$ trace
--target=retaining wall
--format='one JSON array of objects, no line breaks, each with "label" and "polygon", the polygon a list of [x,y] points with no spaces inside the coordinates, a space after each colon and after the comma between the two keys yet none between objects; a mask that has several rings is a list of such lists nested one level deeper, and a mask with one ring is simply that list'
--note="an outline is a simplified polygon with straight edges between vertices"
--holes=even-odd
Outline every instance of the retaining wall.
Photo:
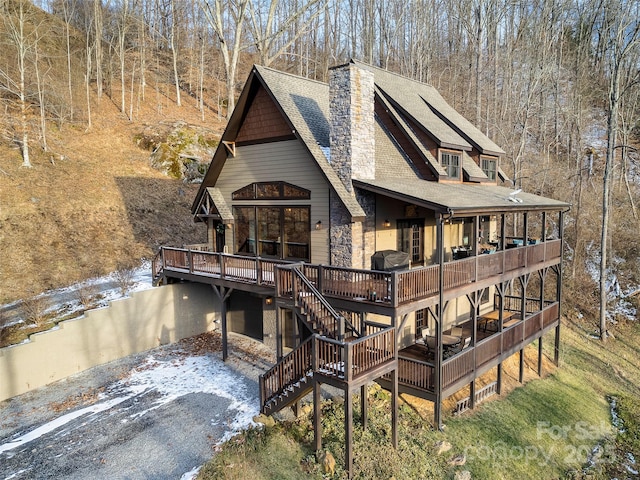
[{"label": "retaining wall", "polygon": [[172,284],[133,293],[131,297],[111,302],[109,307],[89,311],[82,317],[61,322],[54,329],[31,335],[28,342],[0,349],[0,401],[29,391],[95,366],[215,329],[220,309],[210,286],[199,284]]}]

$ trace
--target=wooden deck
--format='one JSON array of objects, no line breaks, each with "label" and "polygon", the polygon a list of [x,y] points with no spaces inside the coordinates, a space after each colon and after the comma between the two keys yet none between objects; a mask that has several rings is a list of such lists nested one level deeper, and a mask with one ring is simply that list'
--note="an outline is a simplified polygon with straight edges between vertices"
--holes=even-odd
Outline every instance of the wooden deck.
[{"label": "wooden deck", "polygon": [[[422,302],[421,308],[435,303],[439,295],[440,265],[433,265],[404,271],[386,272],[307,264],[297,264],[322,295],[337,302],[347,302],[353,306],[359,303],[367,304],[366,310],[395,308],[398,314],[404,313],[403,306],[415,311],[415,302]],[[258,257],[252,257],[167,247],[162,247],[153,262],[153,277],[160,276],[193,279],[206,282],[223,281],[246,288],[250,286],[275,288],[275,295],[282,298],[291,294],[293,278],[291,271],[277,268],[289,262]],[[490,254],[485,254],[445,263],[443,267],[444,293],[445,300],[493,284],[546,267],[556,265],[561,262],[561,240],[551,240],[540,244],[523,246]]]},{"label": "wooden deck", "polygon": [[[443,360],[442,379],[442,390],[445,397],[454,393],[467,383],[483,374],[541,336],[550,329],[558,325],[559,317],[559,302],[549,302],[544,309],[527,316],[524,320],[519,320],[501,332],[491,332],[477,331],[476,343]],[[433,352],[428,352],[424,345],[412,345],[398,351],[399,384],[401,389],[415,395],[430,398],[434,394],[435,360]],[[463,328],[463,336],[470,333]]]}]

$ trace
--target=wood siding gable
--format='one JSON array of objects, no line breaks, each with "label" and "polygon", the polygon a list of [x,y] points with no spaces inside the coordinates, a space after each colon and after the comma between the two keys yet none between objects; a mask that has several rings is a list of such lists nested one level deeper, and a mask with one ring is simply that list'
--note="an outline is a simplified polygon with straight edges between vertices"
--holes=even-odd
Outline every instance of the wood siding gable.
[{"label": "wood siding gable", "polygon": [[266,90],[261,86],[259,86],[246,114],[236,138],[236,144],[243,145],[290,139],[295,138],[291,128]]}]

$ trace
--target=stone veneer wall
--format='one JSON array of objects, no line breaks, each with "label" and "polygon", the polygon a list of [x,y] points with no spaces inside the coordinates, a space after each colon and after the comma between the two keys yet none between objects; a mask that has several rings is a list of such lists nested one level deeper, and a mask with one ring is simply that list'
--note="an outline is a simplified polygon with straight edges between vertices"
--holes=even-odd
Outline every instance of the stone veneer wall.
[{"label": "stone veneer wall", "polygon": [[329,83],[330,97],[330,133],[331,163],[348,190],[353,193],[352,178],[363,179],[375,179],[374,92],[374,78],[372,73],[361,69],[352,64],[348,64],[331,70]]},{"label": "stone veneer wall", "polygon": [[349,213],[335,192],[331,189],[330,194],[330,257],[331,265],[346,267],[352,267],[352,226]]},{"label": "stone veneer wall", "polygon": [[354,268],[370,268],[370,259],[375,247],[375,196],[365,192],[355,192],[352,183],[352,179],[375,179],[374,92],[374,78],[372,73],[361,69],[352,64],[347,64],[330,70],[330,128],[331,164],[348,191],[354,194],[368,216],[365,221],[352,223],[348,213],[336,195],[332,192],[330,202],[331,265]]}]

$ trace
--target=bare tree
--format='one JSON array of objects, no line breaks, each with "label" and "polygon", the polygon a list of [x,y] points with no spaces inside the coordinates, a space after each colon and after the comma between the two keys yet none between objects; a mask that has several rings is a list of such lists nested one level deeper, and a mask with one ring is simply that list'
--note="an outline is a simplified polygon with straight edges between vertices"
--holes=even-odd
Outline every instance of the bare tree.
[{"label": "bare tree", "polygon": [[[239,0],[235,2],[223,2],[223,0],[199,0],[206,18],[218,39],[224,64],[227,95],[227,118],[230,118],[235,106],[235,90],[236,74],[240,52],[242,48],[242,40],[246,15],[250,0]],[[229,23],[229,28],[225,29],[225,23]]]},{"label": "bare tree", "polygon": [[637,2],[629,0],[610,0],[604,6],[602,13],[602,29],[599,33],[601,37],[606,37],[606,47],[604,51],[609,73],[607,116],[607,143],[605,167],[603,181],[602,216],[600,272],[600,313],[599,317],[600,339],[605,341],[608,335],[606,326],[607,314],[607,270],[610,208],[611,196],[610,189],[613,172],[613,167],[618,136],[619,109],[622,95],[630,88],[636,88],[640,80],[637,67],[630,72],[624,69],[625,63],[632,57],[632,64],[637,66],[640,55],[638,51],[640,44],[640,6]]},{"label": "bare tree", "polygon": [[278,8],[283,6],[281,0],[270,0],[268,7],[260,0],[255,0],[248,5],[250,22],[249,29],[254,40],[254,44],[259,54],[261,64],[268,66],[278,57],[284,53],[307,32],[310,25],[324,10],[328,0],[311,0],[304,2],[291,4],[278,15]]},{"label": "bare tree", "polygon": [[8,2],[3,5],[2,20],[9,41],[7,46],[14,49],[16,61],[16,69],[15,76],[9,65],[0,71],[0,76],[4,90],[11,95],[16,97],[20,114],[19,139],[15,139],[20,147],[23,160],[22,167],[31,168],[29,144],[29,130],[28,113],[30,106],[27,88],[28,64],[31,60],[36,39],[33,26],[34,22],[29,20],[31,4],[26,0],[18,0],[14,2]]}]

